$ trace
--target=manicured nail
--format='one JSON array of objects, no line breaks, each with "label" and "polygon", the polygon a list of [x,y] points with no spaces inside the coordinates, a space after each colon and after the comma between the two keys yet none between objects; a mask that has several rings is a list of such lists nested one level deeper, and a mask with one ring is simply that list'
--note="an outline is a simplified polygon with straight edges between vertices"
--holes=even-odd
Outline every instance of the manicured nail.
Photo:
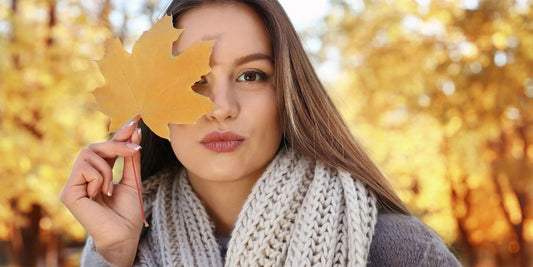
[{"label": "manicured nail", "polygon": [[125,126],[125,127],[129,127],[135,124],[136,122],[137,121],[132,121]]},{"label": "manicured nail", "polygon": [[126,128],[138,123],[140,119],[140,116],[136,116],[132,121],[125,125],[124,126],[123,128]]},{"label": "manicured nail", "polygon": [[130,148],[136,151],[139,151],[141,148],[142,147],[138,145],[133,143],[127,143],[126,145]]},{"label": "manicured nail", "polygon": [[138,136],[141,136],[141,128],[137,128],[137,132]]},{"label": "manicured nail", "polygon": [[110,183],[110,185],[107,195],[111,197],[112,195],[114,185],[112,180]]}]

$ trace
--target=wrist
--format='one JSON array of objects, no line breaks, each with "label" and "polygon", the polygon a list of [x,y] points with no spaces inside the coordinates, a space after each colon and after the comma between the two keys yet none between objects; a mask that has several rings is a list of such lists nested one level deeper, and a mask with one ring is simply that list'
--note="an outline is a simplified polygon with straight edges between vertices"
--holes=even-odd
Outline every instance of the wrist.
[{"label": "wrist", "polygon": [[102,257],[102,258],[113,266],[121,267],[124,266],[132,266],[134,262],[136,254],[138,244],[138,240],[128,240],[123,242],[117,243],[110,245],[100,246],[97,244],[95,244],[96,253],[97,251]]}]

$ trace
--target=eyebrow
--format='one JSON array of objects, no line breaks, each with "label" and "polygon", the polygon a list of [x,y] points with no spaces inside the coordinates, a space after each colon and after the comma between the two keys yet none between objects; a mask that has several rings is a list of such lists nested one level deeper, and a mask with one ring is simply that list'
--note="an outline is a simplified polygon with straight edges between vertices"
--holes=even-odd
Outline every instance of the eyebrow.
[{"label": "eyebrow", "polygon": [[[244,64],[252,61],[259,60],[267,60],[273,64],[275,59],[271,56],[266,54],[260,53],[254,53],[249,55],[243,56],[238,58],[234,61],[236,66]],[[204,41],[211,40],[215,40],[219,38],[221,34],[216,34],[218,35],[214,35],[204,36],[204,37],[200,39]],[[211,60],[212,65],[217,65],[217,63],[212,57]],[[179,55],[185,51],[181,51],[176,55]]]},{"label": "eyebrow", "polygon": [[[272,56],[266,54],[260,53],[255,53],[240,57],[236,59],[235,59],[234,63],[235,67],[252,61],[261,60],[266,60],[274,64],[274,60]],[[212,57],[211,60],[211,65],[214,66],[218,64]]]},{"label": "eyebrow", "polygon": [[253,54],[252,54],[240,57],[235,60],[235,65],[241,65],[252,61],[259,60],[267,60],[271,62],[272,63],[274,63],[274,60],[272,56],[260,53],[255,53]]}]

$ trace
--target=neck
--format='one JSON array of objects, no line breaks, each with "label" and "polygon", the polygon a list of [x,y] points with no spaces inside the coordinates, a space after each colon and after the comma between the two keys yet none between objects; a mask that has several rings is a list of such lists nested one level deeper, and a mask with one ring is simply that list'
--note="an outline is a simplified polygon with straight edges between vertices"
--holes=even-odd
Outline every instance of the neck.
[{"label": "neck", "polygon": [[252,174],[247,177],[232,181],[216,181],[200,178],[189,172],[188,171],[189,179],[194,190],[206,208],[209,215],[215,224],[215,231],[221,235],[229,236],[238,218],[238,216],[255,183],[259,178],[263,171],[262,169],[261,172]]}]

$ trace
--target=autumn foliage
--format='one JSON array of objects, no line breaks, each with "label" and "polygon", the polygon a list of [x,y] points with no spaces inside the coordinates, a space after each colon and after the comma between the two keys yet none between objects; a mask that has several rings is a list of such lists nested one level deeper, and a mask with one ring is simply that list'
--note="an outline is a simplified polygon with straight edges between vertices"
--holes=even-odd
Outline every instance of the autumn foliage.
[{"label": "autumn foliage", "polygon": [[498,265],[531,266],[533,249],[533,14],[530,4],[511,1],[387,1],[365,2],[364,9],[338,0],[327,22],[329,27],[324,39],[327,46],[340,48],[342,72],[332,87],[339,95],[339,105],[351,125],[355,134],[359,136],[387,172],[394,186],[415,214],[432,227],[454,246],[454,251],[465,265],[493,266]]},{"label": "autumn foliage", "polygon": [[193,91],[192,86],[204,75],[210,73],[209,59],[214,41],[199,41],[178,55],[173,56],[172,43],[179,38],[184,29],[174,29],[171,16],[165,16],[154,24],[152,28],[144,32],[134,45],[131,53],[126,52],[118,38],[107,39],[105,46],[105,56],[97,62],[101,72],[105,79],[105,86],[93,90],[99,109],[110,118],[110,131],[114,132],[136,116],[141,116],[143,120],[156,135],[169,139],[169,132],[168,123],[192,124],[200,117],[212,109],[213,104],[208,98]]},{"label": "autumn foliage", "polygon": [[[465,266],[533,266],[533,56],[533,8],[530,1],[405,1],[381,1],[331,0],[329,13],[319,37],[322,49],[312,56],[324,60],[338,53],[340,67],[337,78],[326,84],[349,125],[387,175],[400,196],[415,214],[440,234]],[[76,257],[86,233],[59,201],[59,195],[67,180],[76,155],[87,144],[107,139],[107,119],[98,111],[95,99],[89,92],[105,83],[95,61],[103,57],[105,40],[115,32],[124,42],[127,16],[119,32],[110,22],[113,6],[110,1],[13,0],[0,2],[0,188],[0,265],[15,264],[34,267],[40,258],[47,266],[78,265]],[[153,12],[154,1],[142,1],[145,13]]]},{"label": "autumn foliage", "polygon": [[73,163],[81,148],[89,143],[105,140],[107,130],[104,116],[96,111],[95,99],[88,92],[103,82],[94,60],[101,57],[103,50],[102,43],[111,33],[98,17],[87,14],[79,3],[64,3],[60,5],[55,1],[12,1],[10,5],[3,1],[0,5],[0,188],[0,240],[8,240],[8,243],[0,243],[0,265],[15,263],[24,266],[34,266],[39,258],[44,260],[48,266],[67,265],[65,249],[66,242],[85,240],[85,232],[58,199],[68,177]]}]

